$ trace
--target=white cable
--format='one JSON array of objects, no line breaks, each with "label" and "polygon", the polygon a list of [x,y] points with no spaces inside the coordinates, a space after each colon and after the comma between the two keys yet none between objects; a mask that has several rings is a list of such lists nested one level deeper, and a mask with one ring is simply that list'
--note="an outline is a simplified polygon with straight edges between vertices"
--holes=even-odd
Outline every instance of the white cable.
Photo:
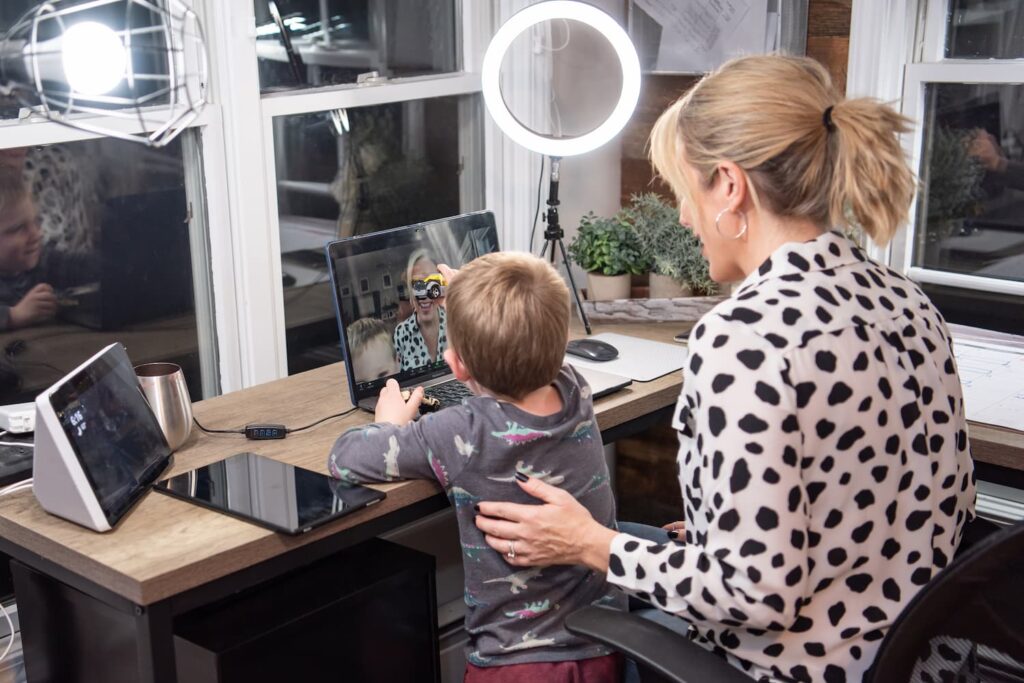
[{"label": "white cable", "polygon": [[30,448],[34,448],[34,443],[20,442],[16,442],[0,441],[0,446],[13,446],[17,447],[18,446]]},{"label": "white cable", "polygon": [[0,663],[2,663],[7,657],[13,645],[15,637],[15,631],[12,619],[5,606],[0,602],[0,611],[7,622],[10,634],[9,641],[2,655],[0,655]]},{"label": "white cable", "polygon": [[32,487],[33,479],[29,477],[29,479],[12,484],[0,490],[0,497],[15,493]]}]

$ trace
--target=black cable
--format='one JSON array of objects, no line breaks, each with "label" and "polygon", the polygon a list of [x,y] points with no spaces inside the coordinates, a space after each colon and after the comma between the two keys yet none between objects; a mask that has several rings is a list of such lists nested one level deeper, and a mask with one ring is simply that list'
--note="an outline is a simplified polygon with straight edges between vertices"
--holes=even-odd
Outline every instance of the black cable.
[{"label": "black cable", "polygon": [[245,433],[243,429],[221,430],[213,429],[209,429],[205,427],[193,416],[193,421],[200,430],[207,433],[241,434]]},{"label": "black cable", "polygon": [[333,419],[347,415],[357,410],[359,407],[355,407],[336,414],[325,417],[308,425],[302,427],[291,429],[287,429],[288,433],[292,433],[309,429],[322,423],[328,420]]},{"label": "black cable", "polygon": [[[291,428],[285,429],[288,434],[309,429],[329,420],[345,416],[357,410],[358,406],[353,408],[322,418],[310,424],[296,428]],[[216,434],[246,434],[245,429],[209,429],[204,426],[193,416],[193,421],[200,430],[207,433]]]},{"label": "black cable", "polygon": [[541,193],[541,189],[543,182],[544,173],[545,157],[541,154],[541,162],[536,195],[536,203],[535,214],[531,231],[528,251],[532,253],[534,246],[535,235],[540,208]]}]

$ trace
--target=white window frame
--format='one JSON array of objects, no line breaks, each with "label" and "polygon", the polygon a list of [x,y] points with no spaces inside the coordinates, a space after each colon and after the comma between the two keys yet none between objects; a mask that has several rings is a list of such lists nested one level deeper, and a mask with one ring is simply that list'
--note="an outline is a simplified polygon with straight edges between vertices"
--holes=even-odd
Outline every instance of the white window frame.
[{"label": "white window frame", "polygon": [[[482,56],[493,30],[490,2],[463,0],[456,2],[462,70],[451,74],[395,79],[378,84],[318,88],[260,95],[256,50],[255,17],[252,0],[204,0],[213,29],[207,33],[216,37],[211,48],[215,82],[219,81],[225,118],[233,123],[224,133],[228,168],[227,201],[231,210],[231,240],[234,247],[237,305],[235,321],[238,332],[241,386],[249,386],[287,376],[287,354],[273,129],[274,117],[438,97],[479,93]],[[488,208],[500,207],[494,188],[501,179],[488,152],[493,143],[489,122],[484,124],[484,158],[486,169],[462,181],[471,184],[484,177],[483,200]],[[465,185],[461,189],[479,191],[479,186]]]},{"label": "white window frame", "polygon": [[[201,150],[187,144],[182,148],[187,195],[194,200],[201,189],[205,203],[205,213],[190,207],[193,217],[190,226],[194,297],[203,396],[210,396],[237,388],[241,385],[241,366],[238,360],[238,330],[234,320],[222,313],[235,309],[235,281],[230,236],[227,230],[215,229],[229,223],[229,207],[225,201],[227,169],[225,165],[223,111],[217,103],[210,103],[190,125],[189,129],[198,131]],[[0,148],[9,148],[67,143],[104,138],[103,135],[71,128],[49,121],[30,118],[0,120]],[[81,120],[129,134],[137,134],[154,130],[158,124],[140,125],[136,118],[89,116]],[[201,168],[194,165],[197,157],[202,159]]]},{"label": "white window frame", "polygon": [[[1024,59],[1005,60],[983,59],[945,59],[946,17],[949,0],[857,0],[852,9],[847,88],[847,97],[870,96],[898,105],[903,113],[919,123],[924,116],[924,86],[933,83],[1024,83]],[[1013,295],[1024,296],[1024,283],[912,266],[913,237],[918,202],[915,197],[908,223],[902,227],[886,249],[872,245],[872,255],[885,261],[918,282]],[[903,138],[904,148],[915,172],[920,169],[923,137],[922,125],[916,125],[914,131]]]}]

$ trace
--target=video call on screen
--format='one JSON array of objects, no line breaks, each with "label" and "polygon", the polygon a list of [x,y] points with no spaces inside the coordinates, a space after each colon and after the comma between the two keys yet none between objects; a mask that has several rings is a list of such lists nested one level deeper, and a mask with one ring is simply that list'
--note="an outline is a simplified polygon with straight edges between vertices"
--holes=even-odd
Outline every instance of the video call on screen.
[{"label": "video call on screen", "polygon": [[438,263],[457,269],[479,256],[497,250],[494,224],[475,214],[429,224],[421,228],[374,236],[367,239],[333,245],[336,294],[357,390],[362,392],[380,388],[390,376],[402,380],[433,369],[446,369],[442,355],[447,346],[446,315],[442,305],[448,284],[439,276]]},{"label": "video call on screen", "polygon": [[56,414],[89,479],[103,512],[108,518],[117,517],[129,506],[142,481],[155,465],[169,456],[170,452],[158,425],[149,411],[130,362],[117,363],[117,353],[107,353],[58,390],[51,399]]}]

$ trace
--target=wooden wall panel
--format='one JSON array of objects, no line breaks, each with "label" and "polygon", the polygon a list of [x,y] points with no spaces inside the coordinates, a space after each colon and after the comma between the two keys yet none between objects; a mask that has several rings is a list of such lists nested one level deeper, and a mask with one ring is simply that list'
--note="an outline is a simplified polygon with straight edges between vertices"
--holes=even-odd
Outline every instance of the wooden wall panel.
[{"label": "wooden wall panel", "polygon": [[[655,191],[668,196],[672,195],[662,183],[652,182],[653,174],[647,159],[647,138],[658,115],[672,102],[696,82],[697,78],[689,75],[645,75],[637,109],[622,135],[621,188],[620,197],[625,204],[633,193]],[[852,0],[809,0],[807,54],[823,63],[831,74],[834,82],[841,92],[845,91]]]}]

